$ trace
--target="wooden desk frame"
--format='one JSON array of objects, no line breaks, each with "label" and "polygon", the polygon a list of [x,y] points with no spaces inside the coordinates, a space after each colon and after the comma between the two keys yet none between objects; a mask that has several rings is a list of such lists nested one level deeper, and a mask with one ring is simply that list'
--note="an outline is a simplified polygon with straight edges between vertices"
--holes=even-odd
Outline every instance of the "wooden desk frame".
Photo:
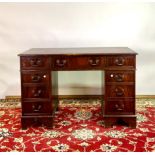
[{"label": "wooden desk frame", "polygon": [[123,123],[135,128],[136,126],[135,101],[135,79],[136,57],[136,53],[130,49],[126,47],[109,47],[101,48],[103,47],[95,48],[69,48],[31,49],[23,53],[19,54],[20,58],[21,84],[21,88],[22,116],[21,120],[22,124],[22,128],[24,129],[33,124],[43,124],[52,129],[53,123],[53,119],[56,108],[57,110],[58,98],[58,76],[57,71],[69,71],[96,70],[100,70],[105,72],[105,77],[104,81],[105,85],[103,92],[105,92],[104,97],[104,106],[102,106],[103,116],[105,123],[105,127],[110,127],[116,123],[125,122]]}]

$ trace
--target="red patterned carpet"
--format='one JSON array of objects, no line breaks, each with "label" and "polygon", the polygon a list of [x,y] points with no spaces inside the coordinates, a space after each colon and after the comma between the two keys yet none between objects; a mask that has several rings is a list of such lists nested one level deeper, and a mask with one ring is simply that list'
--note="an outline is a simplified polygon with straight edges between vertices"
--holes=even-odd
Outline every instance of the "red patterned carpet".
[{"label": "red patterned carpet", "polygon": [[61,101],[59,110],[56,114],[55,118],[54,127],[52,130],[48,130],[44,127],[31,127],[26,130],[21,130],[20,118],[21,114],[21,108],[0,108],[0,152],[13,151],[32,152],[37,151],[46,152],[50,151],[53,152],[62,151],[77,152],[77,151],[84,152],[129,152],[151,152],[155,151],[155,107],[152,100],[141,100],[137,101],[137,129],[131,129],[127,127],[117,126],[112,127],[114,128],[104,128],[104,121],[101,116],[100,109],[100,101],[89,101],[65,100]]}]

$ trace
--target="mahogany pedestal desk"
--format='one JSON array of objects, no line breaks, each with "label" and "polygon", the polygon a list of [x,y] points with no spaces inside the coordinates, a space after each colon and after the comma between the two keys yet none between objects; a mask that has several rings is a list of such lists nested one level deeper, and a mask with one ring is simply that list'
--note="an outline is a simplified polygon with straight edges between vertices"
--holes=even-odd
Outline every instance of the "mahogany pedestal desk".
[{"label": "mahogany pedestal desk", "polygon": [[102,89],[104,93],[104,104],[101,109],[102,113],[105,123],[105,127],[110,127],[116,123],[123,122],[131,127],[136,128],[135,101],[135,81],[136,53],[130,49],[126,47],[90,47],[88,48],[34,48],[27,51],[23,53],[19,54],[20,58],[21,85],[21,92],[22,114],[21,121],[23,130],[34,123],[43,124],[50,128],[52,127],[53,123],[54,114],[58,104],[58,71],[64,71],[99,70],[104,71],[105,75],[102,80],[103,80],[105,85]]}]

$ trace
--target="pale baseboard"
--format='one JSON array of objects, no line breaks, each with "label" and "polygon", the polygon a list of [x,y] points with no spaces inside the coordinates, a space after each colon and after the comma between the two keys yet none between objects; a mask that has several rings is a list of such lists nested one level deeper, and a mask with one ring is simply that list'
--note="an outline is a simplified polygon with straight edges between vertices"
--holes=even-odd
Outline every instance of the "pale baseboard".
[{"label": "pale baseboard", "polygon": [[155,95],[136,95],[136,99],[141,98],[150,98],[155,99]]},{"label": "pale baseboard", "polygon": [[[59,95],[59,99],[91,99],[89,98],[94,99],[101,99],[102,97],[102,95]],[[148,99],[146,98],[150,99],[148,98],[155,99],[155,95],[136,95],[136,99]],[[0,99],[3,100],[9,100],[13,99],[18,100],[19,99],[20,101],[21,97],[19,96],[6,96],[5,99]],[[104,99],[104,96],[103,97]]]},{"label": "pale baseboard", "polygon": [[[104,99],[104,94],[103,96],[101,95],[61,95],[60,94],[59,99],[70,99],[74,98],[79,99],[87,99],[92,98],[96,99],[97,98],[101,99],[103,97]],[[152,98],[153,99],[154,98],[155,100],[155,95],[136,95],[136,99]]]}]

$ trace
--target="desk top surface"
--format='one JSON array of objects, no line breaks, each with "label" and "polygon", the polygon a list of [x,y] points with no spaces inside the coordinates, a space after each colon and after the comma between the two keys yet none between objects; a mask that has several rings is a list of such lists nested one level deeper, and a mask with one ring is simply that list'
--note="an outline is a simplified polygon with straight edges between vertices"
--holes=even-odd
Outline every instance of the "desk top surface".
[{"label": "desk top surface", "polygon": [[128,54],[138,54],[129,48],[127,47],[80,47],[78,48],[33,48],[24,52],[19,54],[19,56],[36,55],[111,55]]}]

